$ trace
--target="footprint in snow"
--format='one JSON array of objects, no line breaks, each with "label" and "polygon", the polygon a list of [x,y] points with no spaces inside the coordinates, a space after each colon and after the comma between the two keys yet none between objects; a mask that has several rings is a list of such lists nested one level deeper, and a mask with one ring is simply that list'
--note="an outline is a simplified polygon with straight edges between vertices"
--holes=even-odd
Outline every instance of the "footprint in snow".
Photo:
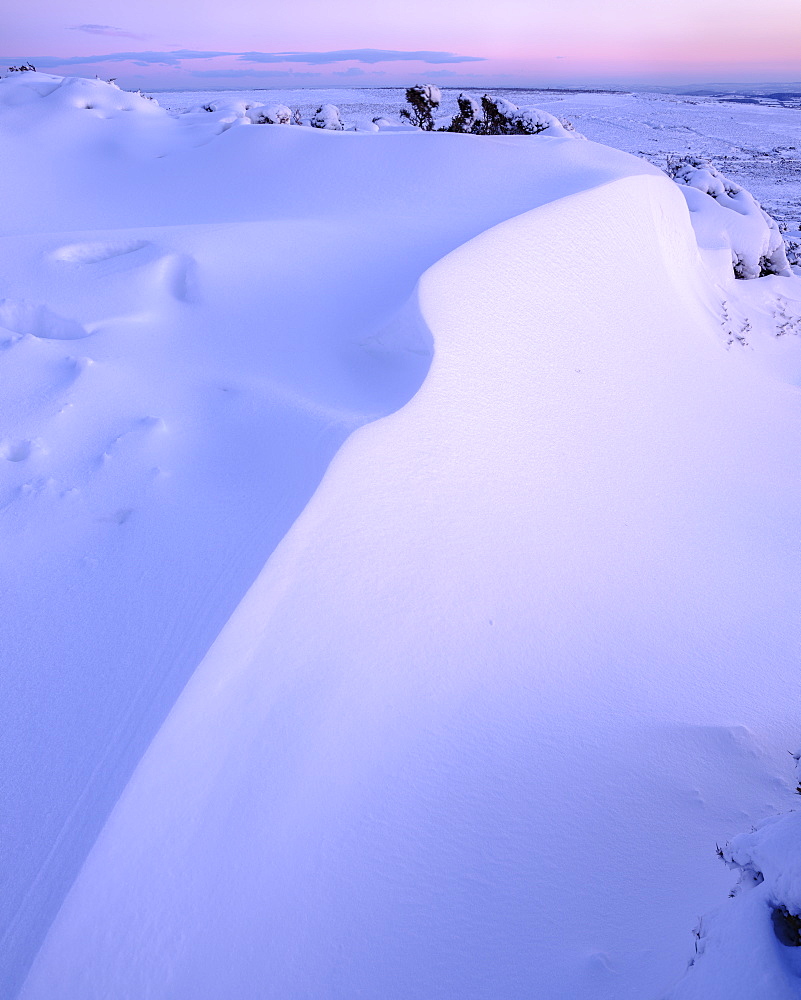
[{"label": "footprint in snow", "polygon": [[149,241],[138,239],[127,240],[84,242],[69,244],[58,248],[50,253],[51,259],[59,262],[78,265],[91,264],[137,252],[150,245]]},{"label": "footprint in snow", "polygon": [[40,446],[37,441],[22,439],[5,439],[0,444],[0,456],[6,460],[12,462],[22,462],[28,459],[34,450],[39,450]]},{"label": "footprint in snow", "polygon": [[24,300],[0,299],[0,326],[13,334],[28,335],[41,339],[56,340],[68,340],[79,339],[89,336],[90,332],[78,321],[61,316],[41,304],[32,303]]},{"label": "footprint in snow", "polygon": [[[195,302],[195,259],[189,254],[167,251],[147,240],[137,239],[123,239],[114,241],[79,242],[65,245],[50,252],[49,256],[51,260],[59,263],[80,266],[111,262],[111,271],[142,267],[155,262],[162,285],[173,297],[182,302]],[[107,268],[102,270],[106,273],[110,273]]]}]

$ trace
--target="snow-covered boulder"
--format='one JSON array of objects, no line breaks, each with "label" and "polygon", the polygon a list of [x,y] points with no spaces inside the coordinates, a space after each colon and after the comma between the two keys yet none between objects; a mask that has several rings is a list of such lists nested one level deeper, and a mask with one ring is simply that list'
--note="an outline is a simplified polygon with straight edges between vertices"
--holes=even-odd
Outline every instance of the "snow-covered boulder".
[{"label": "snow-covered boulder", "polygon": [[719,172],[710,161],[695,157],[682,157],[668,160],[667,172],[680,186],[688,204],[700,246],[715,249],[725,246],[729,247],[735,277],[743,279],[752,279],[767,275],[791,276],[783,238],[777,224],[763,209],[749,192]]}]

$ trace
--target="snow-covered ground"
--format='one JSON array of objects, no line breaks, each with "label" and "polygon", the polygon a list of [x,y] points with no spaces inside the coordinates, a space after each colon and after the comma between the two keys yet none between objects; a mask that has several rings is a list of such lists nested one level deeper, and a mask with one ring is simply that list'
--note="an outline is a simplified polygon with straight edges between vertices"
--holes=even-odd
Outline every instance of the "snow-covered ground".
[{"label": "snow-covered ground", "polygon": [[[753,103],[741,103],[730,95],[684,95],[642,92],[562,92],[493,88],[489,91],[522,106],[532,105],[570,120],[587,138],[646,158],[663,167],[671,154],[693,154],[713,159],[730,176],[750,190],[777,220],[801,227],[801,101],[797,97],[783,106],[752,96]],[[387,88],[363,90],[352,89],[330,90],[240,91],[225,92],[225,96],[260,101],[277,100],[308,113],[321,103],[333,103],[351,118],[395,115],[404,104],[404,90]],[[167,92],[154,94],[162,105],[180,112],[222,96],[219,92]],[[458,90],[443,90],[442,115],[455,115]],[[484,91],[465,91],[478,98]]]},{"label": "snow-covered ground", "polygon": [[[98,1000],[265,998],[542,998],[776,1000],[801,996],[795,950],[773,927],[801,909],[792,772],[786,751],[798,747],[801,277],[733,278],[731,247],[750,208],[725,206],[696,187],[688,194],[647,160],[595,143],[560,137],[348,132],[252,124],[238,113],[175,114],[104,83],[22,74],[0,81],[0,153],[9,197],[0,205],[0,486],[3,608],[0,977],[4,998]],[[660,156],[787,145],[798,110],[644,95],[553,95],[524,102],[567,117],[589,138]],[[337,103],[347,121],[391,113],[392,92],[337,94],[269,95],[289,107]],[[235,95],[159,95],[175,112]],[[765,160],[760,189],[727,161],[718,164],[759,196],[775,181]],[[757,111],[766,129],[744,142]]]}]

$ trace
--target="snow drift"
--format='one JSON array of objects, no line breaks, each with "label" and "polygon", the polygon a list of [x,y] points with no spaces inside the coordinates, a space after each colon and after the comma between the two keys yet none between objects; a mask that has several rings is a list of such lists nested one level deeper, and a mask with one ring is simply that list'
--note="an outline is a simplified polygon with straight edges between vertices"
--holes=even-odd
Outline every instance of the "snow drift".
[{"label": "snow drift", "polygon": [[794,1000],[799,996],[801,964],[801,812],[794,811],[786,815],[768,818],[750,832],[741,834],[719,851],[719,856],[740,875],[738,884],[730,894],[731,900],[702,919],[696,928],[696,952],[686,975],[667,1000],[707,1000],[719,997],[728,1000],[751,1000],[758,997],[770,997],[774,1000]]},{"label": "snow drift", "polygon": [[[137,147],[117,116],[101,119],[76,106],[49,113],[50,90],[0,116],[0,141],[22,201],[2,206],[5,348],[6,493],[7,758],[5,958],[9,995],[33,998],[377,998],[659,997],[683,976],[698,916],[723,900],[733,881],[713,849],[793,801],[780,763],[797,740],[798,578],[798,340],[777,333],[801,316],[797,279],[778,275],[743,283],[717,267],[720,246],[699,251],[680,189],[647,163],[595,144],[537,135],[493,137],[260,126],[221,129],[213,112],[174,118],[143,110],[150,138]],[[81,328],[88,336],[67,340],[47,333]],[[730,335],[741,317],[749,337]]]}]

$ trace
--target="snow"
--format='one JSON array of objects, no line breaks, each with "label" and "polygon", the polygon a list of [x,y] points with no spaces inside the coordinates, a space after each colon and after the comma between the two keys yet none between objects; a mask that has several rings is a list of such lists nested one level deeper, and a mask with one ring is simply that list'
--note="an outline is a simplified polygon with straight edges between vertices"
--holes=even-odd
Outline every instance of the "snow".
[{"label": "snow", "polygon": [[328,104],[321,104],[316,110],[309,123],[314,127],[332,130],[342,130],[343,126],[339,116],[339,112],[335,105]]},{"label": "snow", "polygon": [[[697,158],[683,158],[669,163],[669,174],[680,184],[693,217],[693,223],[701,245],[720,245],[721,239],[730,249],[735,276],[742,279],[752,279],[771,274],[791,276],[782,236],[775,221],[768,216],[751,194],[724,176],[708,162]],[[718,206],[725,211],[717,212]]]},{"label": "snow", "polygon": [[[776,958],[770,905],[800,906],[786,749],[797,744],[797,718],[801,279],[783,275],[736,281],[725,228],[699,240],[680,187],[646,161],[597,144],[546,135],[486,137],[380,127],[375,133],[252,124],[251,112],[290,95],[198,95],[180,116],[99,81],[68,82],[33,72],[0,80],[0,145],[11,198],[0,207],[0,352],[4,610],[2,979],[19,998],[420,997],[646,997],[698,987],[706,1000],[736,1000],[729,956],[751,937],[755,967],[777,984],[771,997],[796,996],[792,959]],[[724,903],[734,879],[713,848],[731,841],[730,860],[766,879]],[[703,954],[685,976],[698,916],[723,904]],[[315,93],[302,115],[339,100]],[[343,110],[346,127],[380,114]]]},{"label": "snow", "polygon": [[721,850],[722,859],[741,874],[739,883],[731,894],[734,899],[700,921],[696,931],[696,954],[685,976],[669,996],[669,1000],[687,1000],[721,996],[734,1000],[749,1000],[753,997],[768,996],[777,1000],[793,1000],[798,997],[801,974],[801,952],[795,951],[801,943],[798,921],[787,916],[801,914],[801,853],[798,848],[801,831],[801,812],[794,811],[784,816],[768,818],[749,833],[740,834]]}]

